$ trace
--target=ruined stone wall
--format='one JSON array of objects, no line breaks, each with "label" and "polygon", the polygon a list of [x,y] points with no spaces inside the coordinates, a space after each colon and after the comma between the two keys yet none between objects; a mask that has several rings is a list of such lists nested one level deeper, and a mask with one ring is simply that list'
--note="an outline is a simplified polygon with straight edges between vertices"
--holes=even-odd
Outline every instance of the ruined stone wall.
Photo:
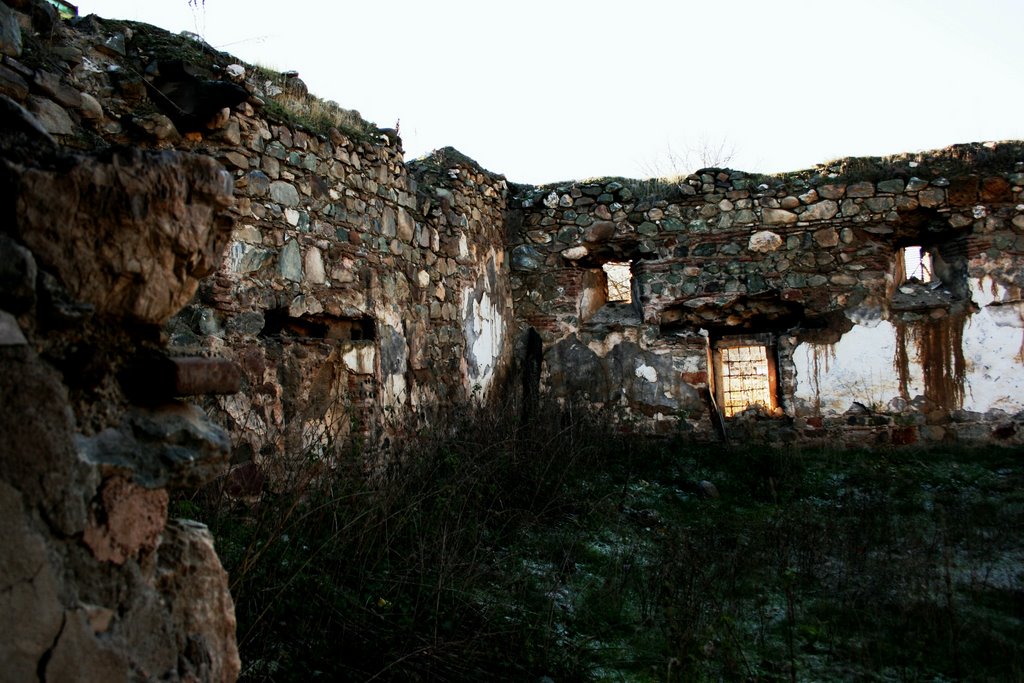
[{"label": "ruined stone wall", "polygon": [[9,72],[7,92],[35,111],[48,131],[66,143],[90,148],[112,144],[197,152],[222,161],[234,181],[233,230],[219,267],[203,284],[192,302],[168,327],[175,354],[234,360],[242,370],[241,392],[206,402],[214,417],[232,433],[234,463],[288,469],[285,457],[319,457],[386,445],[397,436],[440,423],[455,406],[492,399],[509,366],[513,315],[504,248],[505,181],[453,150],[444,150],[406,165],[397,131],[381,131],[349,112],[310,97],[295,74],[276,74],[237,63],[232,57],[186,37],[172,36],[147,25],[88,18],[56,27],[58,35],[38,44],[38,67]]},{"label": "ruined stone wall", "polygon": [[[782,177],[762,177],[712,168],[672,183],[612,180],[519,188],[513,202],[522,226],[509,245],[517,318],[538,331],[544,342],[544,388],[561,398],[580,397],[641,428],[657,432],[691,431],[712,439],[716,430],[714,349],[736,338],[766,344],[773,364],[776,404],[728,418],[717,430],[772,441],[845,439],[854,444],[948,440],[1020,442],[1024,403],[1022,256],[1024,252],[1024,153],[1017,144],[963,146],[937,152],[869,162],[860,159]],[[633,271],[633,303],[606,302],[604,263],[627,262]],[[923,246],[934,258],[934,279],[926,284],[910,277],[897,253],[910,246]]]},{"label": "ruined stone wall", "polygon": [[[242,495],[288,481],[295,459],[333,462],[367,446],[378,452],[396,437],[444,425],[450,413],[497,397],[511,361],[512,302],[504,246],[506,182],[450,148],[406,165],[396,131],[380,131],[352,113],[309,97],[296,77],[249,68],[201,43],[144,25],[89,17],[61,23],[46,2],[0,4],[0,111],[4,120],[4,224],[0,329],[5,407],[0,495],[7,530],[1,572],[8,632],[24,635],[3,643],[4,680],[73,680],[77,671],[90,680],[234,680],[239,668],[228,584],[204,527],[182,520],[168,522],[169,491],[191,489],[227,472],[232,491]],[[330,124],[311,125],[313,115],[335,117]],[[211,413],[180,400],[187,393]]]},{"label": "ruined stone wall", "polygon": [[88,94],[54,72],[32,65],[27,43],[62,31],[51,5],[27,2],[0,4],[0,202],[0,478],[0,681],[234,681],[239,671],[233,602],[208,529],[197,523],[170,518],[171,493],[202,484],[227,471],[229,436],[200,409],[176,397],[211,390],[205,369],[216,375],[225,368],[209,360],[196,376],[194,363],[167,355],[161,328],[194,295],[200,279],[215,270],[230,232],[231,179],[213,159],[179,152],[124,149],[76,152],[56,140],[63,122],[88,121]]},{"label": "ruined stone wall", "polygon": [[348,449],[361,444],[376,445],[444,419],[443,408],[488,398],[509,357],[512,311],[501,233],[506,189],[504,181],[449,149],[406,167],[397,144],[384,138],[362,143],[336,132],[331,138],[319,137],[242,112],[233,112],[228,127],[238,125],[240,144],[207,148],[233,170],[236,180],[236,224],[223,265],[175,327],[171,342],[184,350],[238,359],[244,375],[242,392],[219,400],[225,418],[236,439],[236,462]]}]

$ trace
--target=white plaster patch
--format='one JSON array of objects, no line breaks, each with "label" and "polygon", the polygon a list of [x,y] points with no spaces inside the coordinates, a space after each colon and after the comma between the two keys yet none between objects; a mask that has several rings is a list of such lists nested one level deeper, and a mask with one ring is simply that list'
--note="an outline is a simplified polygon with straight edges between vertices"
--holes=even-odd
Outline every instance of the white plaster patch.
[{"label": "white plaster patch", "polygon": [[681,361],[680,371],[686,373],[693,373],[704,372],[706,369],[706,356],[703,354],[686,355],[681,358],[674,358],[674,361]]},{"label": "white plaster patch", "polygon": [[642,363],[635,371],[635,375],[639,378],[643,379],[650,383],[654,383],[657,382],[658,378],[657,372],[655,368]]},{"label": "white plaster patch", "polygon": [[396,373],[387,375],[384,382],[384,404],[388,406],[404,405],[407,391],[407,387],[404,374]]},{"label": "white plaster patch", "polygon": [[342,358],[345,365],[351,372],[358,374],[373,375],[375,370],[376,348],[370,344],[362,343],[349,349],[342,354]]},{"label": "white plaster patch", "polygon": [[[823,413],[832,412],[843,413],[856,401],[868,406],[883,405],[900,394],[898,376],[894,369],[896,354],[896,329],[887,321],[879,321],[874,327],[856,325],[834,345],[816,345],[805,343],[795,347],[793,360],[797,370],[795,398],[813,406],[819,401]],[[910,367],[909,393],[911,397],[924,392],[923,377],[918,359],[913,356],[913,348],[908,348]]]},{"label": "white plaster patch", "polygon": [[[843,413],[855,400],[867,406],[883,406],[899,395],[899,380],[894,365],[897,350],[896,329],[889,321],[881,321],[873,327],[857,325],[834,345],[800,344],[794,351],[794,363],[797,369],[795,398],[812,406],[819,400],[822,412]],[[1016,306],[987,306],[967,319],[962,337],[965,368],[963,409],[983,413],[996,408],[1012,412],[1024,409],[1024,366],[1019,359],[1024,323]],[[912,342],[907,346],[909,377],[907,390],[910,398],[924,393],[923,366]]]},{"label": "white plaster patch", "polygon": [[463,289],[462,311],[471,311],[470,319],[464,321],[468,338],[473,341],[467,350],[473,361],[467,368],[467,373],[472,384],[478,385],[485,396],[493,379],[496,362],[500,354],[504,330],[503,316],[487,292],[483,293],[479,301],[474,298],[474,288]]},{"label": "white plaster patch", "polygon": [[980,279],[976,278],[971,278],[969,282],[971,293],[971,299],[982,308],[992,303],[1001,303],[1006,301],[1008,292],[1007,288],[998,283],[990,276],[987,275]]},{"label": "white plaster patch", "polygon": [[588,342],[587,347],[598,356],[603,358],[617,345],[624,341],[623,333],[614,330],[604,337],[592,340]]},{"label": "white plaster patch", "polygon": [[[383,405],[392,407],[404,405],[408,396],[405,374],[408,364],[408,346],[404,337],[402,337],[402,345],[393,345],[390,353],[397,355],[395,372],[390,373],[382,367],[382,389],[381,393]],[[396,306],[379,306],[374,313],[378,323],[377,329],[383,331],[389,328],[399,333],[403,329],[402,318]],[[396,296],[401,296],[408,291],[404,277],[385,282],[385,287],[392,288]],[[382,366],[387,362],[382,340],[377,343],[382,348],[381,361]]]},{"label": "white plaster patch", "polygon": [[991,317],[995,325],[1002,327],[1011,327],[1019,329],[1024,327],[1024,303],[1017,303],[1015,304],[991,305],[984,308],[985,313]]},{"label": "white plaster patch", "polygon": [[1024,409],[1024,364],[1020,359],[1023,323],[1017,306],[987,306],[969,318],[963,334],[963,344],[966,367],[964,408],[978,412],[999,408],[1012,413]]}]

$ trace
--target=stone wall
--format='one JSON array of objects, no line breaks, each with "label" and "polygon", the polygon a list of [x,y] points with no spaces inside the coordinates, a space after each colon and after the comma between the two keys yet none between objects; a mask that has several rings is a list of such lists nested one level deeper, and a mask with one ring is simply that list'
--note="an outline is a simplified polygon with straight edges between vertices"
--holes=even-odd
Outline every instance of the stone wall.
[{"label": "stone wall", "polygon": [[[234,463],[266,469],[284,464],[281,456],[333,456],[369,445],[377,447],[442,420],[449,407],[490,399],[510,365],[513,317],[504,244],[506,182],[450,148],[406,165],[397,131],[377,129],[354,113],[311,97],[296,74],[278,74],[246,66],[192,38],[169,35],[148,25],[89,18],[55,26],[47,41],[36,39],[32,68],[14,59],[0,77],[0,89],[23,102],[62,143],[90,148],[116,144],[142,149],[176,149],[204,154],[222,162],[234,180],[233,229],[219,266],[168,329],[174,354],[235,360],[242,370],[240,393],[208,400],[205,405],[232,435]],[[246,466],[244,479],[261,481],[265,473]]]},{"label": "stone wall", "polygon": [[[271,468],[291,455],[336,455],[424,429],[467,402],[505,398],[519,382],[505,382],[527,359],[529,328],[539,334],[543,364],[537,388],[561,400],[583,400],[646,432],[689,432],[702,439],[753,430],[768,440],[822,439],[864,428],[881,441],[983,439],[1017,432],[1020,384],[1020,160],[1017,145],[970,146],[885,160],[852,160],[775,178],[711,168],[675,182],[615,180],[515,188],[511,201],[505,181],[450,148],[406,164],[397,131],[377,129],[354,114],[310,97],[298,77],[247,67],[205,45],[142,25],[88,18],[60,29],[65,43],[34,68],[9,69],[7,92],[30,108],[63,143],[91,147],[113,143],[201,152],[222,161],[235,180],[234,229],[219,267],[168,330],[176,354],[232,359],[242,367],[242,391],[205,403],[233,435],[235,464]],[[766,408],[723,418],[715,352],[744,340],[766,348],[772,384]],[[936,278],[928,284],[908,279],[896,253],[911,246],[931,250]],[[607,302],[605,263],[622,262],[633,274],[633,303]],[[184,83],[204,88],[205,108],[180,96]],[[337,123],[310,125],[324,107]],[[189,54],[187,68],[173,57]]]},{"label": "stone wall", "polygon": [[82,84],[64,76],[73,67],[61,54],[83,61],[84,54],[62,35],[65,29],[48,3],[0,3],[0,212],[0,398],[0,524],[3,549],[0,553],[0,681],[234,681],[239,673],[233,602],[209,531],[198,523],[172,518],[169,504],[173,492],[198,486],[226,473],[230,446],[228,434],[180,396],[238,389],[237,372],[222,362],[169,356],[162,328],[196,293],[200,280],[216,270],[231,231],[232,178],[209,157],[168,150],[143,151],[135,148],[84,150],[87,133],[103,125],[102,108]]},{"label": "stone wall", "polygon": [[[379,130],[354,113],[309,96],[298,77],[248,67],[188,36],[173,36],[151,26],[92,17],[62,23],[45,1],[0,3],[0,112],[4,117],[5,224],[3,242],[3,396],[30,399],[7,410],[1,488],[11,554],[1,569],[9,634],[22,629],[27,634],[4,645],[5,680],[72,679],[75,664],[91,679],[232,680],[238,672],[232,604],[209,535],[194,522],[167,522],[169,493],[228,473],[232,491],[243,496],[290,477],[292,457],[333,462],[367,446],[379,453],[397,437],[444,424],[448,413],[498,397],[511,365],[514,320],[504,245],[506,182],[450,148],[406,165],[397,131]],[[192,394],[214,417],[178,398]]]},{"label": "stone wall", "polygon": [[487,398],[509,360],[512,314],[502,237],[506,183],[450,149],[405,166],[397,141],[356,142],[337,131],[328,139],[236,111],[228,125],[239,123],[241,144],[207,148],[234,171],[236,179],[236,226],[220,270],[174,327],[171,342],[183,351],[237,359],[243,369],[243,391],[220,400],[221,415],[235,436],[235,462],[277,462],[283,454],[331,453],[364,443],[378,445],[438,420],[439,407]]},{"label": "stone wall", "polygon": [[[1024,152],[1019,144],[964,145],[936,152],[881,160],[850,160],[788,176],[764,177],[711,168],[671,183],[613,180],[518,188],[512,202],[522,226],[510,244],[516,315],[544,339],[545,388],[561,398],[581,397],[646,430],[663,433],[681,430],[715,439],[715,430],[772,441],[848,439],[853,444],[927,442],[948,440],[1020,442],[1024,405],[1022,258],[1024,252]],[[743,411],[721,422],[715,415],[715,351],[734,340],[765,345],[772,362],[773,401],[760,410]],[[632,303],[607,302],[603,263],[629,263],[634,296]],[[906,272],[899,249],[917,246],[932,254],[934,279],[926,283]]]},{"label": "stone wall", "polygon": [[[215,269],[231,228],[222,212],[232,202],[230,177],[211,159],[173,151],[149,152],[127,149],[75,154],[59,144],[26,109],[6,95],[0,95],[0,212],[0,395],[5,400],[0,420],[0,587],[2,681],[138,680],[233,681],[239,672],[233,604],[209,532],[202,525],[169,518],[169,491],[204,484],[227,469],[229,437],[199,409],[175,398],[189,393],[188,362],[167,356],[160,329],[194,294],[200,279]],[[52,21],[48,5],[24,8],[34,14],[19,14],[2,4],[0,18],[7,37]],[[24,68],[7,40],[4,70]]]}]

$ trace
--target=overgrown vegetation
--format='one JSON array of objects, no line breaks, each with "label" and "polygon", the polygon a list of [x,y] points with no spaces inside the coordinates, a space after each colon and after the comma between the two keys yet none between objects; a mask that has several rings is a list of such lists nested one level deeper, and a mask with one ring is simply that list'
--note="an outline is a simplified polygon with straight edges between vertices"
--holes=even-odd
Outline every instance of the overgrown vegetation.
[{"label": "overgrown vegetation", "polygon": [[[332,127],[358,142],[377,140],[378,127],[362,118],[358,111],[343,108],[335,102],[322,99],[310,94],[303,83],[293,74],[284,73],[266,66],[245,64],[252,80],[259,88],[258,94],[264,101],[263,113],[279,123],[300,127],[314,134],[327,135]],[[139,60],[132,68],[140,78],[150,64],[155,61],[182,61],[199,73],[212,77],[230,64],[240,62],[234,56],[210,46],[199,36],[189,33],[175,34],[142,22],[91,17],[90,21],[106,33],[127,32],[131,36],[129,43]],[[48,54],[40,45],[32,50],[32,54]]]},{"label": "overgrown vegetation", "polygon": [[331,128],[335,128],[349,137],[361,142],[369,141],[377,136],[379,129],[373,124],[364,120],[358,111],[343,108],[335,102],[321,99],[307,92],[304,85],[293,77],[265,66],[248,66],[254,73],[253,78],[261,87],[265,96],[264,114],[280,123],[301,127],[314,134],[327,135]]},{"label": "overgrown vegetation", "polygon": [[490,416],[465,420],[367,476],[353,453],[350,467],[328,472],[321,462],[304,460],[304,485],[242,501],[212,489],[178,503],[180,513],[197,515],[212,527],[236,597],[244,680],[538,681],[609,681],[1020,680],[1024,677],[1024,573],[1024,473],[1019,452],[1007,450],[857,453],[726,450],[719,446],[645,441],[610,432],[591,416],[543,420],[523,429],[513,420]]}]

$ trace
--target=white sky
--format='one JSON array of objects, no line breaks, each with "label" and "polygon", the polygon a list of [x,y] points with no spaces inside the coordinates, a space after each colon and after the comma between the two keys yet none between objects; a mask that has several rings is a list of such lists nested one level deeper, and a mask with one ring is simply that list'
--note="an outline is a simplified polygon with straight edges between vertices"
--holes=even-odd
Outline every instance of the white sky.
[{"label": "white sky", "polygon": [[[450,145],[513,181],[539,183],[606,175],[645,176],[691,170],[699,165],[699,149],[723,147],[732,151],[729,167],[764,172],[796,170],[840,156],[880,155],[941,147],[960,142],[1024,138],[1024,0],[629,0],[516,0],[504,4],[482,0],[392,0],[259,2],[251,0],[209,0],[195,8],[186,0],[79,0],[80,13],[145,21],[174,31],[193,30],[219,49],[279,70],[297,70],[314,94],[352,109],[382,127],[392,127],[399,118],[407,159]],[[692,162],[674,169],[669,152]]]}]

